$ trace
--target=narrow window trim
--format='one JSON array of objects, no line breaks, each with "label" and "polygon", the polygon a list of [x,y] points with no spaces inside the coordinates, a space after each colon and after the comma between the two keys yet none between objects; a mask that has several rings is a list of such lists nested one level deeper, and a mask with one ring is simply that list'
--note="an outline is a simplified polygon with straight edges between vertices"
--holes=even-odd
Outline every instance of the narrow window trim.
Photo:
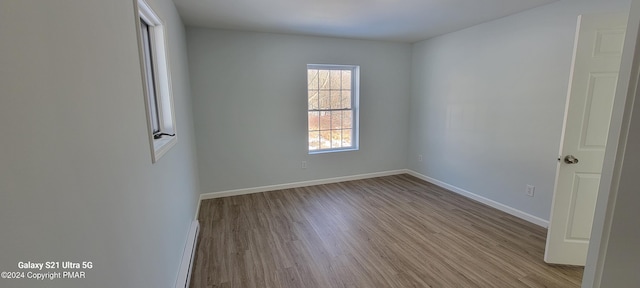
[{"label": "narrow window trim", "polygon": [[[346,108],[336,109],[331,108],[329,109],[309,109],[309,106],[307,102],[307,112],[327,112],[331,113],[333,111],[352,111],[351,136],[351,146],[347,147],[331,148],[312,150],[309,147],[309,125],[307,122],[307,150],[309,155],[350,151],[356,151],[360,149],[359,140],[359,113],[360,67],[359,65],[329,64],[307,64],[307,71],[312,70],[351,70],[351,109]],[[307,84],[307,86],[307,100],[309,89]]]}]

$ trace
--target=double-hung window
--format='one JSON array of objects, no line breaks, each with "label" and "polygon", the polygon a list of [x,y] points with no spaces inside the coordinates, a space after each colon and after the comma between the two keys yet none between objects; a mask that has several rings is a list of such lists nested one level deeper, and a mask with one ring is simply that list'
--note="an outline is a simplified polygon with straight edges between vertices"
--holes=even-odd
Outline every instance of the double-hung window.
[{"label": "double-hung window", "polygon": [[146,111],[148,123],[149,137],[152,153],[152,161],[155,162],[171,148],[177,142],[176,133],[176,128],[171,87],[170,82],[168,63],[165,44],[164,29],[162,22],[158,16],[144,0],[138,0],[139,32],[139,45],[143,77]]},{"label": "double-hung window", "polygon": [[309,64],[307,68],[308,94],[308,150],[310,154],[328,152],[358,150],[358,121],[359,67],[352,65],[331,65]]}]

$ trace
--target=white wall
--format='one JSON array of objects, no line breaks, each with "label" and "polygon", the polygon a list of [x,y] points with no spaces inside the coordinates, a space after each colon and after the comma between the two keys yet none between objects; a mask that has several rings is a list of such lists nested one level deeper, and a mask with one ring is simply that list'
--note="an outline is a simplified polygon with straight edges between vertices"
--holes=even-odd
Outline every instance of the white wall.
[{"label": "white wall", "polygon": [[149,0],[168,27],[169,54],[179,137],[177,145],[155,164],[151,164],[137,42],[133,0],[77,0],[73,1],[3,0],[0,4],[0,121],[0,265],[0,271],[17,271],[17,261],[92,261],[95,268],[86,271],[86,280],[0,280],[0,287],[173,287],[188,229],[194,215],[199,194],[184,28],[171,0]]},{"label": "white wall", "polygon": [[[628,10],[630,0],[564,0],[418,43],[413,46],[412,86],[408,166],[419,173],[501,203],[545,220],[549,219],[556,170],[577,18],[579,14]],[[526,184],[537,186],[534,199],[525,195]],[[424,162],[417,161],[417,154],[423,154]]]},{"label": "white wall", "polygon": [[[203,192],[213,192],[383,171],[406,168],[406,155],[408,136],[408,103],[410,84],[410,44],[354,40],[189,28],[187,33],[190,74],[194,98],[194,107],[201,186]],[[307,155],[306,64],[353,64],[361,66],[360,121],[360,151]],[[301,160],[308,160],[308,169],[301,169]]]}]

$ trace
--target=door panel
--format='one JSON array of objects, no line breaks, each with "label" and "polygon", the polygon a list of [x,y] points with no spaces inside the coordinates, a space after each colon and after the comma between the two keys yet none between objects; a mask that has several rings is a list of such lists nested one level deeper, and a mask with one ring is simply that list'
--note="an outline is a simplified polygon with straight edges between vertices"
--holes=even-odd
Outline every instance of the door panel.
[{"label": "door panel", "polygon": [[594,212],[600,178],[599,174],[594,174],[576,173],[575,176],[571,198],[572,200],[569,210],[570,219],[568,227],[568,234],[565,236],[567,240],[582,241],[589,241],[591,230],[591,224],[593,221]]},{"label": "door panel", "polygon": [[615,93],[618,78],[616,73],[591,73],[589,89],[587,93],[587,104],[584,113],[585,117],[584,124],[584,130],[582,134],[581,149],[593,149],[604,150],[606,143],[613,105],[613,98],[610,93]]}]

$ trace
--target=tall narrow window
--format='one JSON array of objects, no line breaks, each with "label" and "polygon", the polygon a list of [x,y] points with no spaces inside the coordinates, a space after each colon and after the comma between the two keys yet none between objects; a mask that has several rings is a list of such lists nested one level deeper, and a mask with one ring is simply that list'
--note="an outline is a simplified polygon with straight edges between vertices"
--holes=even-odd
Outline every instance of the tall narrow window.
[{"label": "tall narrow window", "polygon": [[173,108],[173,102],[166,51],[164,35],[164,29],[161,20],[144,0],[138,0],[139,26],[139,42],[141,63],[143,75],[144,92],[149,131],[149,136],[152,152],[152,161],[155,162],[171,148],[177,142],[175,120]]},{"label": "tall narrow window", "polygon": [[350,65],[328,65],[308,64],[307,68],[308,92],[308,145],[309,153],[315,153],[356,150],[358,149],[358,107],[359,67]]}]

